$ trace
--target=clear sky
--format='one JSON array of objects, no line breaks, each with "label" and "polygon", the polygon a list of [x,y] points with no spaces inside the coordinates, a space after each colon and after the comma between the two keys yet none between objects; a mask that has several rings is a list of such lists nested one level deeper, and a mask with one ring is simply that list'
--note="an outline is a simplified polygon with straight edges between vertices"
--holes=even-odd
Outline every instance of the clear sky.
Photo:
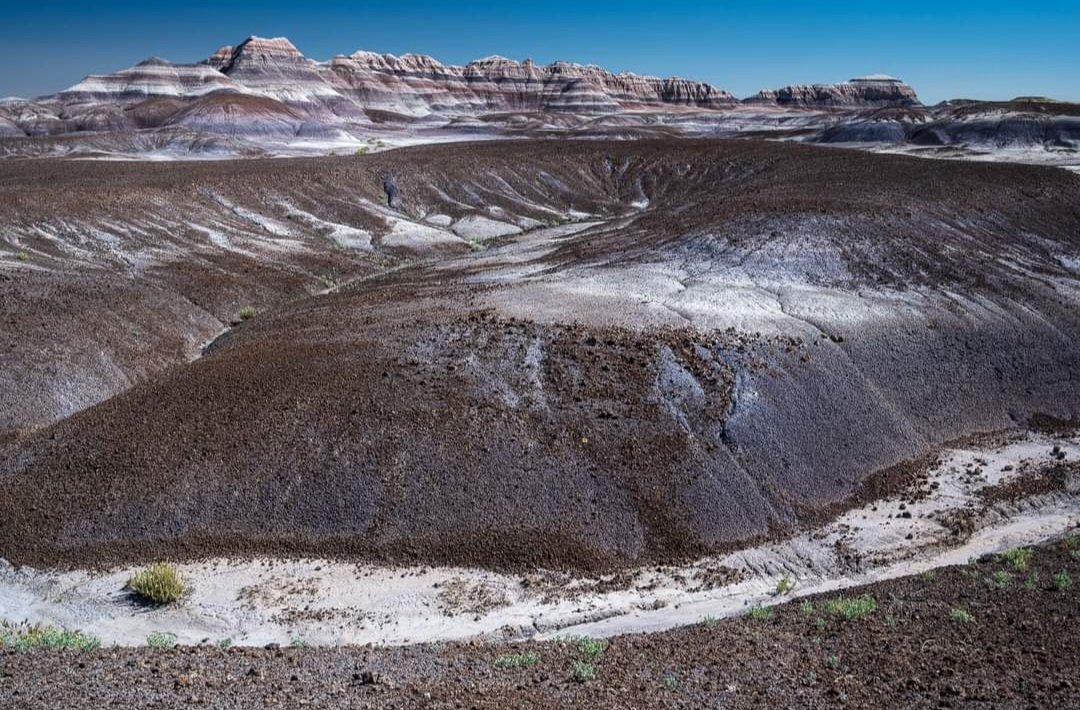
[{"label": "clear sky", "polygon": [[783,84],[841,81],[857,75],[883,72],[912,83],[926,103],[957,97],[989,99],[1038,94],[1080,102],[1080,0],[1019,0],[867,2],[750,0],[586,2],[373,0],[367,1],[188,0],[184,2],[101,0],[94,2],[12,2],[0,14],[0,96],[48,94],[75,83],[86,74],[115,71],[154,54],[177,62],[202,60],[220,45],[237,43],[249,35],[287,36],[308,56],[319,60],[361,49],[397,53],[428,53],[449,64],[493,54],[545,62],[561,59],[599,64],[611,69],[706,80],[741,97]]}]

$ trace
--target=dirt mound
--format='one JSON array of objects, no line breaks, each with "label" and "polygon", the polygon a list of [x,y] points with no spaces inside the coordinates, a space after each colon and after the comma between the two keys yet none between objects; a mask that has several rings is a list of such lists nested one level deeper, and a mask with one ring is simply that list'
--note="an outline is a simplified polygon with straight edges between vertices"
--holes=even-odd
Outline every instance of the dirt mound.
[{"label": "dirt mound", "polygon": [[[7,209],[21,235],[63,221],[70,229],[53,231],[50,267],[63,274],[81,225],[122,224],[112,248],[154,242],[177,213],[220,236],[192,252],[193,231],[144,269],[98,254],[96,272],[120,281],[151,276],[164,295],[265,288],[267,308],[220,340],[197,362],[146,376],[126,392],[7,445],[0,453],[0,551],[14,561],[79,563],[266,551],[486,565],[601,568],[704,554],[783,530],[856,492],[866,476],[965,433],[1015,426],[1037,412],[1068,421],[1080,415],[1076,258],[1080,251],[1080,180],[1058,170],[924,161],[792,145],[745,142],[517,142],[433,147],[347,159],[171,166],[78,166],[62,177],[36,165],[6,167]],[[369,237],[358,272],[373,275],[326,295],[290,299],[281,274],[306,291],[317,281],[310,263],[338,264],[341,239]],[[94,344],[100,315],[86,311],[83,330],[63,333],[62,343]],[[20,294],[39,288],[38,274],[21,271],[4,286]],[[13,370],[34,364],[30,348],[14,348]],[[53,390],[32,378],[28,387],[46,402]],[[180,318],[172,337],[200,332]],[[386,204],[389,183],[396,186],[395,208]]]}]

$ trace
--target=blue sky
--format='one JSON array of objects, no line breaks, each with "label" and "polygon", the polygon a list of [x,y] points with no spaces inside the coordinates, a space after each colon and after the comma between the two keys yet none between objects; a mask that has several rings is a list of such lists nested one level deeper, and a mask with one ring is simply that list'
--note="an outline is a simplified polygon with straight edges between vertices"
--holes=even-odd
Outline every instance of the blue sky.
[{"label": "blue sky", "polygon": [[73,84],[86,74],[118,70],[154,54],[176,61],[199,61],[222,44],[234,44],[249,35],[287,36],[309,57],[320,59],[361,49],[398,53],[422,52],[452,64],[495,53],[545,62],[561,59],[600,64],[608,68],[706,80],[741,96],[784,84],[838,81],[862,74],[885,72],[908,80],[928,103],[955,97],[991,99],[1036,94],[1080,102],[1080,0],[1028,2],[907,0],[903,3],[803,0],[799,2],[760,1],[542,2],[415,1],[309,2],[262,0],[163,2],[100,0],[92,3],[60,2],[21,3],[0,13],[0,96],[47,94]]}]

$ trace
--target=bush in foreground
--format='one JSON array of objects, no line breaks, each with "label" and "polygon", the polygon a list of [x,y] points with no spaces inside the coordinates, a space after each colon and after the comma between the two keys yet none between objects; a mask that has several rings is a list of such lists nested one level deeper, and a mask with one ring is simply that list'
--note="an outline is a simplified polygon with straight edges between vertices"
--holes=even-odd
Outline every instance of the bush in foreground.
[{"label": "bush in foreground", "polygon": [[128,588],[146,601],[160,605],[173,603],[179,600],[187,590],[186,586],[179,572],[173,565],[166,563],[157,563],[133,575],[127,583]]},{"label": "bush in foreground", "polygon": [[37,648],[56,649],[70,649],[82,651],[90,651],[101,647],[101,641],[94,636],[49,625],[34,625],[24,624],[14,625],[3,622],[0,625],[0,648],[9,648],[19,651],[26,651]]}]

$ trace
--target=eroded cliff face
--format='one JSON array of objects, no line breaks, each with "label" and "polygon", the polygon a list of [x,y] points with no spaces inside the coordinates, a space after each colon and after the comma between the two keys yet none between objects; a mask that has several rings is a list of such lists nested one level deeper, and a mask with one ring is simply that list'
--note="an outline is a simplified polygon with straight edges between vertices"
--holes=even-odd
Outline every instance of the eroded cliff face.
[{"label": "eroded cliff face", "polygon": [[[628,73],[615,74],[599,67],[559,61],[543,67],[530,60],[521,62],[497,56],[476,60],[464,66],[445,65],[431,57],[415,54],[399,56],[361,51],[319,63],[304,56],[288,39],[251,37],[238,45],[221,47],[200,65],[176,65],[157,57],[113,74],[87,76],[83,81],[51,98],[65,105],[123,105],[166,98],[193,102],[216,92],[260,97],[277,101],[303,116],[324,120],[333,117],[363,121],[366,108],[415,116],[434,114],[464,115],[512,111],[560,111],[590,114],[669,107],[722,108],[734,106],[738,101],[729,93],[705,83],[676,78],[665,79]],[[245,108],[257,104],[233,100],[234,113],[242,114]],[[257,105],[261,114],[268,110],[264,104]]]},{"label": "eroded cliff face", "polygon": [[615,74],[599,67],[563,62],[539,65],[528,59],[521,62],[497,56],[476,60],[464,66],[444,65],[430,56],[411,54],[399,56],[360,51],[350,56],[338,56],[325,65],[330,83],[365,106],[414,114],[453,112],[566,111],[585,113],[614,113],[624,110],[671,106],[685,106],[701,108],[724,108],[736,105],[736,99],[729,93],[705,83],[676,78],[665,79],[628,73]]},{"label": "eroded cliff face", "polygon": [[776,89],[763,90],[744,102],[755,105],[773,105],[792,108],[833,108],[903,106],[914,106],[920,103],[914,89],[898,79],[882,75],[872,75],[834,84],[791,85]]}]

